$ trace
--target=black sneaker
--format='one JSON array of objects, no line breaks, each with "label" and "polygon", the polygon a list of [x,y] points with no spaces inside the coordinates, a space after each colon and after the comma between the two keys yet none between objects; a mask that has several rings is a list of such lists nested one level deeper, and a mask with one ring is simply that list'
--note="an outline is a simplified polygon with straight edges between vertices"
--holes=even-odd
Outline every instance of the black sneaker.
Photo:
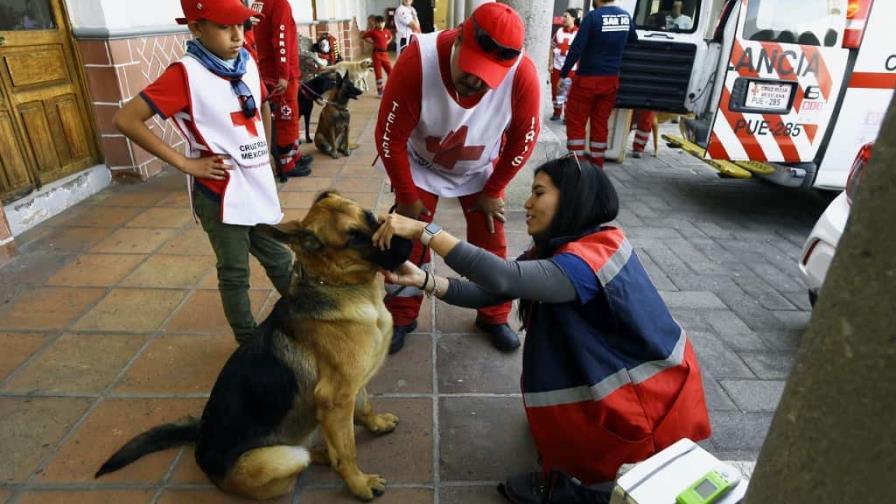
[{"label": "black sneaker", "polygon": [[301,155],[297,161],[297,165],[306,165],[304,166],[310,165],[314,157],[310,154],[303,154],[305,155]]},{"label": "black sneaker", "polygon": [[557,115],[553,115],[548,119],[551,121],[557,121],[561,119],[561,116]]},{"label": "black sneaker", "polygon": [[609,504],[611,497],[611,493],[607,491],[591,489],[582,485],[580,481],[566,473],[559,471],[551,471],[546,479],[540,471],[531,473],[520,474],[510,478],[504,483],[498,485],[498,492],[514,504]]},{"label": "black sneaker", "polygon": [[288,177],[303,177],[311,175],[312,170],[309,164],[305,164],[297,163],[293,169],[285,174]]},{"label": "black sneaker", "polygon": [[416,320],[409,324],[401,326],[393,326],[393,333],[389,349],[389,354],[394,354],[400,351],[403,347],[405,342],[405,338],[407,334],[413,332],[417,327],[417,322]]},{"label": "black sneaker", "polygon": [[489,334],[493,346],[501,351],[507,352],[515,350],[520,346],[520,342],[518,334],[505,323],[499,324],[491,324],[482,322],[477,320],[475,326]]}]

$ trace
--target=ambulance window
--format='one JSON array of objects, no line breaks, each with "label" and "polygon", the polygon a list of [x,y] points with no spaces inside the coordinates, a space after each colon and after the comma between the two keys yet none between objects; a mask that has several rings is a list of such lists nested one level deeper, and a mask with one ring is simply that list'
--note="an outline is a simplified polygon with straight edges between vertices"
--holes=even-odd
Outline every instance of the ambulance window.
[{"label": "ambulance window", "polygon": [[743,34],[744,38],[748,40],[831,47],[835,45],[839,38],[838,28],[842,25],[841,20],[843,16],[836,3],[829,0],[803,0],[797,4],[775,0],[751,0],[748,5]]},{"label": "ambulance window", "polygon": [[638,0],[634,17],[636,28],[645,30],[687,33],[692,33],[696,30],[698,25],[701,0]]}]

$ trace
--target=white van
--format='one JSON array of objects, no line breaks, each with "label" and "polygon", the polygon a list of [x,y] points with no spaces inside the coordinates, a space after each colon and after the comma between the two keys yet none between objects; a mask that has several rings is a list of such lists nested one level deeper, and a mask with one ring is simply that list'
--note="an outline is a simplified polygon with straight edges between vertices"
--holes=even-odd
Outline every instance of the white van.
[{"label": "white van", "polygon": [[886,23],[896,18],[896,2],[887,0],[623,0],[622,7],[631,12],[641,40],[625,49],[617,107],[695,114],[684,123],[687,139],[671,138],[727,175],[744,177],[759,174],[776,183],[794,187],[844,189],[853,157],[864,144],[875,140],[896,86],[896,32]]}]

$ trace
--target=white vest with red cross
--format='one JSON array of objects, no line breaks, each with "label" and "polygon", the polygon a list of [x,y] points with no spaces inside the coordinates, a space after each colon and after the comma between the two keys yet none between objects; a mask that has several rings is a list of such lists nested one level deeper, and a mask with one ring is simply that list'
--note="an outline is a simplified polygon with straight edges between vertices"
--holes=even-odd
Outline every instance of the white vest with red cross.
[{"label": "white vest with red cross", "polygon": [[514,79],[521,55],[496,89],[486,91],[479,102],[469,109],[460,106],[454,95],[447,90],[441,76],[436,44],[438,33],[417,34],[422,66],[422,94],[420,118],[409,139],[408,152],[412,175],[416,186],[436,195],[447,197],[463,196],[480,192],[491,175],[500,151],[503,136],[512,118],[511,97]]},{"label": "white vest with red cross", "polygon": [[[243,80],[253,95],[257,108],[256,116],[248,119],[242,111],[239,100],[228,79],[217,76],[188,54],[180,60],[186,73],[190,100],[189,113],[179,113],[172,117],[188,143],[189,157],[206,156],[210,153],[229,156],[228,178],[222,197],[222,223],[251,226],[260,223],[273,224],[279,223],[283,216],[270,163],[268,146],[262,121],[260,76],[254,59],[249,58]],[[188,182],[192,187],[192,176]]]}]

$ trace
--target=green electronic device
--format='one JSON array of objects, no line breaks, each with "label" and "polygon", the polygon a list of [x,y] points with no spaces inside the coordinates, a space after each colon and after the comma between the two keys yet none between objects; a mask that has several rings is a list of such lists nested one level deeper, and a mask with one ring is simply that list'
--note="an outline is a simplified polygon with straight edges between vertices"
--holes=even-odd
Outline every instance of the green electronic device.
[{"label": "green electronic device", "polygon": [[733,467],[726,465],[720,465],[697,480],[676,497],[676,504],[710,504],[716,502],[726,493],[733,488],[737,486],[741,479],[738,471]]}]

